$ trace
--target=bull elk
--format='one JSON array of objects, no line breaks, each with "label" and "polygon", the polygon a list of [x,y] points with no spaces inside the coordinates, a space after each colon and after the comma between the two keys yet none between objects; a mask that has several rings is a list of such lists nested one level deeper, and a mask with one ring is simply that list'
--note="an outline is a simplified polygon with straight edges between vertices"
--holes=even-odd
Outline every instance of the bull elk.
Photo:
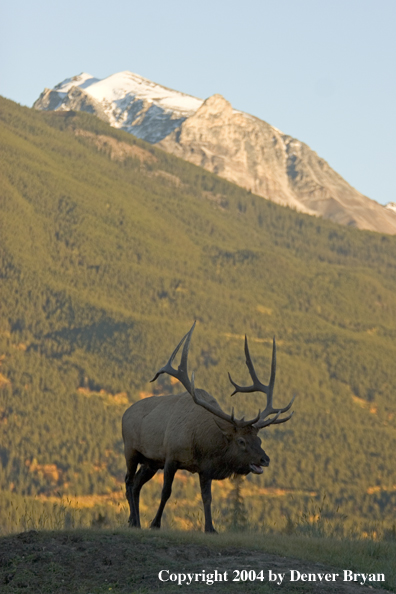
[{"label": "bull elk", "polygon": [[[234,389],[233,393],[258,391],[266,394],[267,402],[265,409],[251,420],[235,419],[233,408],[230,415],[223,411],[214,397],[204,390],[195,388],[193,372],[190,381],[187,371],[187,360],[191,337],[196,322],[176,347],[166,365],[160,369],[151,381],[155,381],[162,374],[168,374],[178,379],[187,391],[181,394],[146,398],[137,402],[127,409],[122,418],[122,430],[127,468],[126,481],[126,495],[130,509],[129,526],[140,527],[139,506],[139,497],[141,489],[160,469],[164,469],[164,479],[160,504],[156,515],[151,524],[151,528],[160,528],[162,515],[167,501],[171,494],[173,480],[177,470],[182,469],[199,475],[200,485],[205,517],[205,532],[216,532],[213,526],[211,512],[211,480],[221,480],[235,474],[246,475],[250,473],[259,474],[269,465],[270,459],[261,447],[258,431],[262,428],[288,421],[293,413],[285,417],[279,416],[291,408],[294,398],[285,408],[273,408],[272,403],[276,369],[276,346],[274,338],[270,381],[268,386],[261,383],[256,374],[249,352],[247,340],[245,336],[245,348],[246,362],[253,384],[246,387],[239,386],[229,377]],[[184,342],[181,359],[177,370],[172,367],[172,362]]]}]

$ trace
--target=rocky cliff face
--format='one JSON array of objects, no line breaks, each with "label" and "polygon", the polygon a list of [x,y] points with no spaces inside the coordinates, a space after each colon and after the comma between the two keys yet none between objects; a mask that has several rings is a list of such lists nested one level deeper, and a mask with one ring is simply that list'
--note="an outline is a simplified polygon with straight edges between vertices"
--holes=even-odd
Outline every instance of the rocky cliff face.
[{"label": "rocky cliff face", "polygon": [[161,148],[250,190],[255,194],[305,213],[323,217],[345,225],[392,234],[396,234],[396,213],[369,199],[353,188],[322,159],[305,144],[284,134],[264,121],[233,109],[229,102],[219,95],[214,95],[205,101],[198,110],[158,144]]},{"label": "rocky cliff face", "polygon": [[305,144],[284,134],[264,121],[234,109],[221,95],[214,95],[205,101],[168,89],[129,72],[123,72],[99,81],[86,73],[65,81],[52,90],[46,89],[33,106],[38,109],[53,110],[81,110],[93,113],[113,126],[123,129],[163,149],[250,190],[255,194],[305,213],[330,219],[341,224],[396,235],[396,210],[391,208],[386,208],[355,190],[322,159]]},{"label": "rocky cliff face", "polygon": [[161,148],[250,190],[255,194],[265,197],[283,205],[311,214],[316,214],[298,200],[288,182],[288,178],[285,174],[288,166],[288,157],[282,133],[265,122],[233,109],[230,103],[220,95],[214,95],[205,101],[195,114],[191,116],[179,127],[158,144]]}]

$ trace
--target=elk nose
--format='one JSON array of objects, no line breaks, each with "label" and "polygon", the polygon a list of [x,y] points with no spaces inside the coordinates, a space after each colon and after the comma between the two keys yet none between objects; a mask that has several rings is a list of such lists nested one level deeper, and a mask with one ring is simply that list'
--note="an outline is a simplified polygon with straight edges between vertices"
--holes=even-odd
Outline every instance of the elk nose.
[{"label": "elk nose", "polygon": [[270,458],[265,454],[264,454],[261,459],[260,465],[266,467],[268,467],[270,462]]}]

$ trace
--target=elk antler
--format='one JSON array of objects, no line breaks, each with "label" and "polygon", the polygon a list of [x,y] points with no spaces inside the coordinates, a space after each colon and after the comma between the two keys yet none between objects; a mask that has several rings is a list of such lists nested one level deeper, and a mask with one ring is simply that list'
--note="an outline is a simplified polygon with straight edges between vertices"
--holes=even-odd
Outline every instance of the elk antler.
[{"label": "elk antler", "polygon": [[260,417],[260,411],[254,419],[247,421],[243,418],[239,420],[234,418],[234,408],[233,406],[231,415],[229,415],[223,411],[220,407],[217,408],[216,406],[200,397],[195,391],[194,384],[194,373],[192,373],[191,390],[190,394],[192,395],[193,399],[196,404],[201,406],[218,417],[231,423],[238,427],[244,427],[252,425],[259,421]]},{"label": "elk antler", "polygon": [[[190,330],[181,340],[175,349],[166,365],[159,370],[151,381],[155,381],[161,374],[166,373],[178,379],[190,394],[197,405],[201,406],[216,416],[233,424],[238,427],[245,427],[257,423],[260,418],[260,411],[254,419],[246,422],[243,418],[239,420],[234,418],[234,408],[232,408],[232,412],[230,416],[220,408],[205,400],[196,393],[194,385],[194,373],[192,373],[191,383],[188,377],[187,368],[187,361],[190,342],[192,333],[195,327],[196,323],[195,321]],[[172,367],[172,363],[175,357],[184,341],[186,341],[183,348],[180,365],[177,370]]]},{"label": "elk antler", "polygon": [[[245,348],[246,364],[253,382],[252,386],[243,387],[236,384],[232,379],[230,374],[228,374],[231,382],[235,389],[231,396],[239,392],[253,392],[257,391],[264,392],[267,396],[267,405],[263,412],[259,414],[259,419],[253,424],[256,428],[260,429],[271,424],[278,424],[283,423],[289,420],[293,414],[293,412],[285,418],[279,418],[280,414],[288,411],[291,407],[295,399],[295,395],[287,406],[283,408],[273,408],[272,402],[273,400],[273,391],[275,382],[276,368],[276,347],[275,336],[273,340],[273,346],[270,381],[268,387],[260,382],[255,371],[249,351],[247,338],[245,334]],[[276,417],[267,418],[274,413]]]},{"label": "elk antler", "polygon": [[[161,368],[150,382],[154,382],[161,374],[166,373],[178,379],[191,395],[191,384],[188,377],[187,366],[187,361],[190,342],[192,333],[196,324],[195,320],[190,330],[181,340],[175,349],[166,365]],[[180,363],[177,370],[172,367],[172,363],[181,346],[186,339],[183,349]]]}]

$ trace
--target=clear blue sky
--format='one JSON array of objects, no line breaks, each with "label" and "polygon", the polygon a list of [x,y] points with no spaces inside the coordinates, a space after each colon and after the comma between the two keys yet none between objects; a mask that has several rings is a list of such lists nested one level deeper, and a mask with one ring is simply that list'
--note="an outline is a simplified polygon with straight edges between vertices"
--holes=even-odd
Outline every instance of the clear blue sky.
[{"label": "clear blue sky", "polygon": [[45,87],[51,87],[66,78],[85,71],[99,78],[128,69],[163,85],[203,98],[220,92],[234,107],[254,115],[306,143],[358,190],[381,203],[396,201],[395,181],[396,91],[396,0],[198,0],[143,0],[91,1],[10,0],[3,6],[0,16],[0,94],[30,107]]}]

